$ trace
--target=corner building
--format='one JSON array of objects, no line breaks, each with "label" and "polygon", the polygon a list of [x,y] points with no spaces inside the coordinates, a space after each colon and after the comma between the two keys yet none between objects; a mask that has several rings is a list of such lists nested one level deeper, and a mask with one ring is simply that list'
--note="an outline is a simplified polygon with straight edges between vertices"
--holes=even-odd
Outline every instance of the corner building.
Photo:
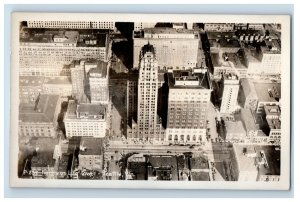
[{"label": "corner building", "polygon": [[210,100],[211,93],[211,89],[209,79],[207,75],[206,69],[194,69],[194,71],[173,71],[172,73],[168,73],[168,83],[169,87],[168,106],[167,126],[165,139],[170,142],[179,143],[199,143],[206,140],[206,130],[208,107]]}]

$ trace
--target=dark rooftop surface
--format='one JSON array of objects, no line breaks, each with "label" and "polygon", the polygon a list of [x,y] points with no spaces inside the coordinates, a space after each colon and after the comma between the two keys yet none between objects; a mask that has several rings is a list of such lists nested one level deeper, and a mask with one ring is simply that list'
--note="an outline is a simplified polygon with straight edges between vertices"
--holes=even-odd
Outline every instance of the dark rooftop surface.
[{"label": "dark rooftop surface", "polygon": [[31,122],[35,123],[40,122],[54,122],[54,115],[57,104],[61,104],[57,102],[59,101],[59,95],[41,94],[39,98],[37,99],[37,103],[35,106],[21,103],[19,106],[19,120],[25,122]]},{"label": "dark rooftop surface", "polygon": [[208,160],[202,157],[194,157],[190,159],[191,169],[207,169],[209,168],[208,161]]},{"label": "dark rooftop surface", "polygon": [[[24,28],[21,33],[20,36],[20,42],[35,43],[54,43],[54,38],[61,38],[65,37],[66,40],[63,42],[56,42],[59,43],[76,43],[76,46],[81,47],[105,47],[107,42],[107,36],[108,32],[103,30],[99,30],[79,29],[54,29],[34,28]],[[96,44],[89,44],[86,42],[90,40],[96,40]]]},{"label": "dark rooftop surface", "polygon": [[79,153],[81,155],[102,155],[103,153],[102,149],[103,145],[103,139],[101,138],[83,137],[81,139],[80,145],[84,147],[85,148],[84,150],[80,150]]},{"label": "dark rooftop surface", "polygon": [[208,181],[210,180],[209,173],[207,172],[191,172],[192,180],[193,181]]},{"label": "dark rooftop surface", "polygon": [[[260,176],[261,175],[280,175],[280,150],[276,150],[275,147],[276,146],[255,146],[255,147],[258,152],[263,151],[266,159],[267,160],[267,164],[268,166],[261,165],[258,170]],[[259,160],[263,157],[259,153],[257,161],[258,160]]]},{"label": "dark rooftop surface", "polygon": [[[94,62],[97,63],[97,68],[91,68],[89,72],[90,76],[91,77],[96,77],[101,76],[99,77],[104,78],[107,76],[107,67],[108,63],[103,61],[98,60]],[[97,74],[97,76],[96,75],[94,76],[91,75],[92,74]],[[86,64],[92,63],[93,62],[90,62]]]},{"label": "dark rooftop surface", "polygon": [[36,144],[34,145],[36,149],[37,150],[36,155],[34,155],[31,161],[31,167],[45,167],[50,166],[50,167],[54,166],[55,161],[53,158],[54,151],[55,145],[59,144],[57,139],[49,138],[39,138],[36,140]]},{"label": "dark rooftop surface", "polygon": [[[192,73],[191,71],[185,70],[175,70],[177,71],[173,71],[173,73],[167,73],[169,86],[171,88],[193,88],[206,89],[210,89],[209,79],[208,78],[207,73]],[[192,81],[197,82],[197,85],[175,85],[176,81]]]}]

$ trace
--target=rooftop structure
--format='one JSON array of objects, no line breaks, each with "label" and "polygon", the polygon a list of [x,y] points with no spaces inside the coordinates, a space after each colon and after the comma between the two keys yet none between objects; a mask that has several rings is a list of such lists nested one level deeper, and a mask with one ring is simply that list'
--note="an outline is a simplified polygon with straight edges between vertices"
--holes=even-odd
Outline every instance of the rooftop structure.
[{"label": "rooftop structure", "polygon": [[258,97],[259,102],[278,102],[281,97],[281,84],[273,83],[262,83],[254,82],[254,86]]},{"label": "rooftop structure", "polygon": [[100,119],[105,119],[106,115],[106,110],[105,106],[98,104],[82,103],[78,104],[74,101],[70,101],[68,105],[68,109],[66,114],[66,118],[79,119],[89,119],[93,120]]},{"label": "rooftop structure", "polygon": [[94,31],[80,29],[76,30],[68,31],[58,30],[52,29],[50,30],[38,28],[23,28],[20,37],[20,41],[21,45],[24,44],[35,43],[36,45],[41,44],[49,44],[49,46],[57,45],[55,46],[73,46],[86,47],[90,46],[101,47],[105,47],[107,42],[107,32],[100,30],[92,30]]},{"label": "rooftop structure", "polygon": [[80,143],[80,149],[79,154],[82,155],[102,155],[103,153],[102,148],[103,140],[99,138],[83,137],[82,136]]},{"label": "rooftop structure", "polygon": [[199,37],[198,33],[192,30],[184,29],[180,29],[165,27],[156,27],[154,28],[144,28],[144,31],[134,33],[134,38],[178,38],[176,39],[184,38],[188,38],[195,39],[199,38]]},{"label": "rooftop structure", "polygon": [[209,78],[207,74],[206,69],[204,69],[197,71],[197,69],[192,70],[194,71],[189,70],[183,71],[179,71],[175,70],[171,73],[168,73],[168,79],[169,87],[172,88],[193,88],[206,89],[210,89],[210,85]]}]

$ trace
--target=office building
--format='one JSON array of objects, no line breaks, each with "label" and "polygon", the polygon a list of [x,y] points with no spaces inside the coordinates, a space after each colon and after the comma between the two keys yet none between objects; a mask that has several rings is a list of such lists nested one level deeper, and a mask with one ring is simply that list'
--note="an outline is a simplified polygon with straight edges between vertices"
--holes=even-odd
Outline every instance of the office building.
[{"label": "office building", "polygon": [[56,137],[57,121],[58,115],[60,111],[61,107],[61,101],[58,95],[53,95],[41,94],[36,100],[35,104],[27,104],[21,103],[19,107],[19,136],[40,137]]},{"label": "office building", "polygon": [[49,28],[72,29],[107,29],[114,30],[115,28],[115,22],[109,21],[63,21],[50,21],[34,20],[31,20],[27,21],[27,26],[30,28]]},{"label": "office building", "polygon": [[220,112],[226,114],[230,114],[235,112],[237,104],[237,98],[239,90],[239,79],[237,75],[235,74],[230,73],[226,73],[222,75],[222,100],[221,105]]},{"label": "office building", "polygon": [[109,98],[108,80],[109,76],[109,70],[108,63],[101,61],[96,61],[95,65],[97,66],[95,68],[91,68],[88,72],[89,88],[91,100],[91,103],[97,103],[108,104]]},{"label": "office building", "polygon": [[133,41],[134,41],[133,60],[134,60],[133,65],[134,68],[138,68],[140,66],[141,58],[144,56],[140,54],[142,49],[146,44],[150,43],[154,47],[158,63],[159,69],[187,69],[196,67],[197,63],[197,58],[200,39],[199,34],[192,30],[183,29],[179,29],[164,27],[156,28],[146,28],[142,31],[134,32]]},{"label": "office building", "polygon": [[268,143],[271,144],[276,145],[280,145],[281,143],[281,111],[279,106],[275,105],[274,106],[270,105],[266,105],[265,107],[264,105],[264,112],[266,116],[267,126],[268,126],[267,130],[268,136]]},{"label": "office building", "polygon": [[72,90],[72,95],[75,96],[76,99],[80,99],[85,93],[86,80],[85,73],[85,61],[83,60],[79,61],[74,61],[72,62],[71,71]]},{"label": "office building", "polygon": [[164,132],[161,127],[160,121],[158,117],[157,111],[158,89],[159,86],[158,81],[158,65],[156,57],[156,53],[154,51],[154,46],[148,44],[143,47],[142,51],[143,59],[142,57],[139,70],[138,87],[138,109],[137,113],[138,117],[137,123],[138,127],[138,135],[139,139],[143,139],[153,141],[151,140],[155,140],[159,141],[164,140]]},{"label": "office building", "polygon": [[80,143],[80,147],[78,157],[79,164],[78,167],[79,170],[83,170],[85,169],[89,171],[102,171],[103,167],[103,155],[102,148],[103,146],[102,139],[98,138],[84,137],[82,137]]},{"label": "office building", "polygon": [[204,30],[207,31],[212,31],[225,32],[229,32],[234,31],[234,23],[205,23],[204,26]]},{"label": "office building", "polygon": [[20,68],[19,68],[21,76],[59,76],[63,69],[64,65],[69,65],[74,60],[78,60],[84,58],[88,59],[93,58],[98,59],[103,61],[107,61],[109,46],[109,41],[107,32],[103,31],[82,30],[66,31],[47,30],[41,29],[27,28],[21,30],[20,37],[19,51],[20,63],[19,61]]},{"label": "office building", "polygon": [[207,75],[206,69],[194,69],[194,71],[173,71],[172,73],[168,73],[168,83],[169,87],[168,106],[167,124],[166,137],[166,141],[178,143],[199,143],[206,140],[206,128],[207,120],[208,106],[210,101],[211,93],[209,78]]},{"label": "office building", "polygon": [[106,120],[107,120],[106,108],[104,105],[87,103],[83,103],[77,104],[74,100],[69,101],[67,112],[64,118],[66,133],[67,138],[75,136],[92,137],[98,138],[105,137],[107,128],[107,124]]}]

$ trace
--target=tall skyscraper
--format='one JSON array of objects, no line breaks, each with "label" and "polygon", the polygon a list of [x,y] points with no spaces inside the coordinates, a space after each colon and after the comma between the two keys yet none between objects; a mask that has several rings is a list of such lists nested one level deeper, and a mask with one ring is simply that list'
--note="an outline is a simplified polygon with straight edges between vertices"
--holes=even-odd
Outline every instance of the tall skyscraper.
[{"label": "tall skyscraper", "polygon": [[156,133],[157,119],[157,112],[158,78],[158,65],[157,61],[155,57],[154,48],[151,44],[146,44],[142,49],[141,53],[143,56],[141,60],[139,71],[138,86],[138,134],[140,139],[147,139],[145,140],[153,139]]},{"label": "tall skyscraper", "polygon": [[228,114],[232,113],[236,110],[237,100],[239,88],[239,79],[237,75],[233,73],[224,73],[222,77],[222,88],[223,90],[222,95],[222,99],[220,111],[221,113]]},{"label": "tall skyscraper", "polygon": [[166,141],[172,142],[193,143],[201,142],[206,140],[206,130],[208,107],[210,100],[211,93],[211,89],[209,79],[206,69],[195,69],[195,72],[189,71],[173,71],[172,73],[168,73],[168,82],[169,88],[168,105],[167,128],[166,137]]}]

